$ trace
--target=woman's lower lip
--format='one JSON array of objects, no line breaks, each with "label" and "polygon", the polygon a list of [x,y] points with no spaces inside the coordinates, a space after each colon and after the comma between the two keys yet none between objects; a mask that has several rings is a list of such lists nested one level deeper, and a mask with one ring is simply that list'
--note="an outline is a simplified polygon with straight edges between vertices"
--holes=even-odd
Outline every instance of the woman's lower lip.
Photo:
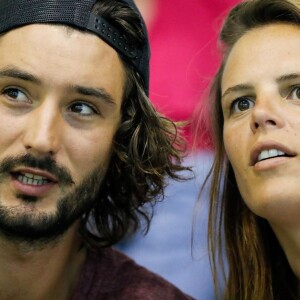
[{"label": "woman's lower lip", "polygon": [[277,167],[289,161],[293,157],[280,156],[282,157],[277,157],[271,158],[257,162],[254,166],[254,169],[257,171],[267,171]]},{"label": "woman's lower lip", "polygon": [[55,183],[51,182],[45,184],[39,185],[37,185],[25,184],[18,180],[14,177],[12,177],[12,185],[15,190],[19,193],[25,195],[31,196],[40,197],[44,196],[46,194],[54,187]]}]

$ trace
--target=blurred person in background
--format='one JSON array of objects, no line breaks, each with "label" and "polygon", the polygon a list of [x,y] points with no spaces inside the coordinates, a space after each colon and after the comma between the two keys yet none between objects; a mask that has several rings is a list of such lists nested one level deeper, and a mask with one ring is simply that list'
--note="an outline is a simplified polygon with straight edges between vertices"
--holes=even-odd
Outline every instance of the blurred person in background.
[{"label": "blurred person in background", "polygon": [[[191,120],[199,104],[204,97],[208,84],[218,68],[218,54],[216,49],[217,37],[221,22],[226,12],[239,0],[191,0],[187,1],[177,0],[135,0],[148,25],[150,42],[152,51],[150,82],[150,97],[157,109],[165,115],[176,121]],[[158,204],[158,208],[150,230],[146,237],[138,236],[119,245],[119,248],[142,264],[165,277],[186,292],[198,299],[209,300],[214,298],[214,291],[209,263],[206,238],[208,214],[208,196],[204,190],[202,204],[199,208],[194,241],[193,255],[191,249],[191,239],[193,212],[199,189],[212,163],[212,147],[206,135],[202,132],[201,137],[197,136],[197,145],[194,147],[194,138],[191,126],[187,126],[185,135],[189,143],[189,150],[190,154],[185,161],[185,165],[194,166],[195,180],[177,183],[171,180],[166,190],[166,201]]]}]

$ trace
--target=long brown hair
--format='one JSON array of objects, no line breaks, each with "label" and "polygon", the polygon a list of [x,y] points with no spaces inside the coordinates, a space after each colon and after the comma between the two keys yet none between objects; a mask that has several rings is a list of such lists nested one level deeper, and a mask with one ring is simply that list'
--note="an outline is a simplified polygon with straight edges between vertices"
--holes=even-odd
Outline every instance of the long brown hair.
[{"label": "long brown hair", "polygon": [[225,279],[225,291],[222,298],[229,300],[251,300],[296,299],[297,293],[297,281],[277,240],[267,221],[253,214],[245,204],[239,192],[233,170],[226,156],[223,139],[223,117],[221,105],[221,83],[224,67],[228,55],[234,45],[247,31],[272,23],[286,23],[300,25],[300,3],[295,1],[279,0],[249,0],[241,3],[232,9],[225,21],[220,36],[220,42],[223,58],[222,64],[212,84],[209,100],[210,104],[210,116],[215,154],[213,165],[206,182],[210,182],[210,204],[208,240],[210,257],[217,297],[219,293],[220,284],[218,284],[219,274],[217,274],[218,266],[221,262],[221,269]]},{"label": "long brown hair", "polygon": [[[182,155],[185,148],[184,143],[178,132],[177,126],[170,120],[160,115],[153,107],[146,93],[142,79],[132,66],[120,57],[125,69],[126,78],[122,106],[122,120],[114,139],[114,150],[108,170],[97,197],[94,207],[82,219],[81,231],[85,239],[86,243],[103,247],[111,245],[119,241],[128,234],[133,232],[143,224],[146,232],[149,226],[152,215],[151,207],[157,201],[163,198],[163,194],[166,178],[181,179],[177,172],[187,168],[181,166]],[[98,0],[93,9],[96,14],[103,17],[122,32],[126,32],[130,43],[139,46],[145,42],[145,38],[138,15],[121,0]],[[148,209],[144,208],[144,204],[148,204]]]}]

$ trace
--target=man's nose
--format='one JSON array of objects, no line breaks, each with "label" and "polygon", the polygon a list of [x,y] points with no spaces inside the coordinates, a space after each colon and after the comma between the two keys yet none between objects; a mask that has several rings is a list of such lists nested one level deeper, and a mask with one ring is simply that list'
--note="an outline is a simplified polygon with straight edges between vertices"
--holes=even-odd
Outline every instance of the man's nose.
[{"label": "man's nose", "polygon": [[62,117],[59,111],[59,109],[52,104],[48,105],[45,103],[32,110],[29,114],[25,125],[25,129],[23,137],[23,144],[27,151],[33,154],[38,155],[49,155],[53,156],[57,153],[61,145],[62,125]]}]

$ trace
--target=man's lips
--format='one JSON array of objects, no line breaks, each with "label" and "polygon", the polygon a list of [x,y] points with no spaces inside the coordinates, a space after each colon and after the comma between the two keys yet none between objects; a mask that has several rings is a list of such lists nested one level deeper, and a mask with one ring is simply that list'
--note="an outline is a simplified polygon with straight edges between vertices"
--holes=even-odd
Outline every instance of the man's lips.
[{"label": "man's lips", "polygon": [[262,160],[259,159],[261,153],[265,151],[271,151],[276,150],[282,153],[284,153],[277,156],[269,157],[271,158],[283,156],[288,157],[293,157],[297,155],[297,153],[286,146],[280,143],[272,141],[267,141],[265,142],[261,142],[255,145],[252,150],[250,156],[250,166],[254,166],[257,163]]},{"label": "man's lips", "polygon": [[19,193],[25,195],[36,197],[42,197],[46,195],[54,187],[58,180],[52,175],[47,172],[41,170],[30,168],[19,168],[15,169],[11,172],[12,176],[12,187]]},{"label": "man's lips", "polygon": [[11,173],[14,177],[15,176],[19,174],[27,176],[31,178],[41,179],[46,180],[50,182],[56,183],[58,182],[57,178],[53,175],[45,171],[37,169],[31,168],[17,168],[13,170],[12,169]]}]

